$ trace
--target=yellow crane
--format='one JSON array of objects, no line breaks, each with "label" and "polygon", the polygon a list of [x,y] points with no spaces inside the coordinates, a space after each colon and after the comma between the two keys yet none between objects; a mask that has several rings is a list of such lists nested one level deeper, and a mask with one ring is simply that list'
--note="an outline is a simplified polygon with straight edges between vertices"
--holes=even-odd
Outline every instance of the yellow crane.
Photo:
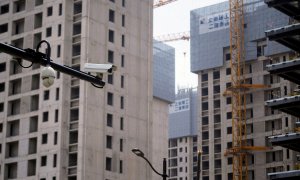
[{"label": "yellow crane", "polygon": [[154,1],[153,9],[154,8],[155,8],[171,3],[176,1],[178,0],[156,0],[158,1]]},{"label": "yellow crane", "polygon": [[231,68],[231,82],[232,86],[227,89],[225,94],[230,94],[232,98],[232,147],[226,150],[225,155],[233,154],[233,163],[232,167],[233,175],[233,180],[248,180],[248,165],[247,156],[251,150],[252,151],[266,150],[271,149],[267,147],[253,146],[247,146],[246,111],[246,91],[250,88],[261,88],[268,87],[263,85],[257,84],[245,84],[245,79],[242,70],[245,65],[244,34],[244,5],[243,0],[229,0],[230,16],[230,52],[231,58],[230,62]]},{"label": "yellow crane", "polygon": [[[230,62],[231,68],[231,80],[232,86],[230,88],[232,99],[232,148],[228,149],[225,154],[233,154],[233,162],[232,166],[233,176],[233,180],[237,180],[248,179],[247,153],[241,148],[247,146],[246,141],[246,122],[245,93],[245,89],[241,86],[246,83],[241,71],[244,65],[244,27],[243,0],[229,0],[230,6],[230,52],[231,58]],[[242,165],[245,164],[245,166]]]}]

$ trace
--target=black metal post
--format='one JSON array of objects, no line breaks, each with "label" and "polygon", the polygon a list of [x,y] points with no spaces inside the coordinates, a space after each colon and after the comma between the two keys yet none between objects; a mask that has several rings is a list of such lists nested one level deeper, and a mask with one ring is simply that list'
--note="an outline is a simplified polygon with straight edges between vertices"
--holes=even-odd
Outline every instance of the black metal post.
[{"label": "black metal post", "polygon": [[163,180],[167,180],[168,175],[167,174],[167,165],[166,158],[164,158],[163,161]]},{"label": "black metal post", "polygon": [[37,63],[43,66],[45,66],[49,65],[54,69],[63,73],[71,75],[83,80],[96,84],[103,87],[106,84],[101,79],[95,76],[93,76],[87,73],[72,68],[64,65],[62,65],[55,63],[48,57],[44,54],[39,52],[37,52],[32,49],[21,49],[7,44],[1,43],[0,44],[0,52],[3,52],[13,56],[19,58],[29,61],[33,63]]},{"label": "black metal post", "polygon": [[199,150],[197,154],[198,158],[197,156],[197,180],[200,180],[201,164],[201,154],[203,153]]},{"label": "black metal post", "polygon": [[164,178],[163,179],[163,180],[167,180],[167,177],[169,177],[167,173],[167,162],[165,157],[163,160],[163,173],[159,173],[153,166],[150,162],[144,155],[144,153],[140,150],[136,148],[131,150],[133,151],[132,152],[136,155],[144,159],[149,165],[154,172]]}]

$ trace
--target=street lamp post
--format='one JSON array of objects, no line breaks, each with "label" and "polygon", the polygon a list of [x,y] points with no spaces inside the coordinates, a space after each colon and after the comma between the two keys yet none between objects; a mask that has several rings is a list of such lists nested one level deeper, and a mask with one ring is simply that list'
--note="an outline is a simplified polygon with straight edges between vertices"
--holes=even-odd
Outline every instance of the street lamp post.
[{"label": "street lamp post", "polygon": [[200,149],[197,153],[197,180],[200,180],[201,164],[201,160],[202,150]]},{"label": "street lamp post", "polygon": [[166,158],[163,159],[163,173],[160,173],[155,169],[154,168],[148,159],[145,157],[143,152],[139,149],[135,148],[136,149],[132,149],[132,152],[136,155],[142,158],[149,164],[151,168],[156,174],[160,175],[163,179],[163,180],[167,180],[167,177],[169,177],[166,172],[167,171],[167,167]]}]

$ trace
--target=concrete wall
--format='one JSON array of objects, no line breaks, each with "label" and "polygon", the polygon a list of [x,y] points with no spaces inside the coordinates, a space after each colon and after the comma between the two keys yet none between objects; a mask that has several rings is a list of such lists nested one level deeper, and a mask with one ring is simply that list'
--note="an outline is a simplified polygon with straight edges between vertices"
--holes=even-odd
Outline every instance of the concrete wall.
[{"label": "concrete wall", "polygon": [[[181,89],[176,95],[176,99],[175,103],[171,104],[169,118],[169,139],[183,137],[188,136],[192,136],[197,134],[197,116],[198,110],[197,93],[195,90],[191,89]],[[174,106],[179,106],[179,108],[181,108],[179,104],[183,101],[181,100],[187,100],[188,102],[188,108],[186,109],[177,109],[173,111]]]},{"label": "concrete wall", "polygon": [[173,102],[175,98],[175,49],[172,47],[157,41],[154,41],[153,44],[153,95],[158,98],[169,102]]}]

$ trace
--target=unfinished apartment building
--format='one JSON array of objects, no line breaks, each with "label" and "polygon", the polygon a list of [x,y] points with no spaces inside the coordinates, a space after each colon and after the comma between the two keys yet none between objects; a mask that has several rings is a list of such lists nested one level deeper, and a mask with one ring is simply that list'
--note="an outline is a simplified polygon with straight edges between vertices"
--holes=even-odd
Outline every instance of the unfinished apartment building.
[{"label": "unfinished apartment building", "polygon": [[274,0],[266,0],[266,2],[270,8],[273,8],[287,15],[291,18],[290,22],[284,26],[280,28],[272,29],[266,31],[266,35],[269,40],[275,41],[288,47],[294,51],[299,54],[289,61],[281,62],[274,64],[268,65],[267,70],[272,74],[277,75],[281,77],[294,83],[296,86],[293,91],[280,97],[274,97],[274,99],[267,101],[267,105],[272,108],[292,115],[297,118],[297,121],[293,124],[291,128],[282,133],[276,134],[269,137],[270,143],[274,146],[281,146],[293,151],[298,152],[294,161],[294,166],[285,169],[280,171],[276,171],[268,174],[271,180],[295,180],[300,178],[300,155],[299,157],[300,147],[299,143],[300,135],[300,124],[299,117],[300,119],[299,107],[300,109],[299,102],[300,92],[299,87],[300,83],[299,79],[300,51],[300,37],[299,39],[300,31],[300,22],[299,24],[300,16],[300,0],[285,1],[280,3]]},{"label": "unfinished apartment building", "polygon": [[169,137],[168,168],[169,180],[191,180],[196,179],[197,172],[197,111],[197,88],[188,88],[186,89],[179,89],[176,95],[176,99],[174,103],[170,105],[169,126]]},{"label": "unfinished apartment building", "polygon": [[[225,2],[211,6],[198,9],[191,11],[191,70],[198,75],[199,79],[198,94],[199,109],[198,146],[203,149],[201,178],[204,180],[212,179],[219,180],[228,180],[233,179],[232,174],[232,156],[224,156],[225,150],[232,147],[232,116],[231,97],[224,94],[225,90],[231,86],[231,71],[229,45],[229,3]],[[258,146],[271,147],[268,137],[272,135],[282,133],[293,127],[296,118],[290,115],[269,107],[265,103],[265,101],[290,94],[295,88],[294,84],[278,76],[271,74],[267,71],[267,65],[287,61],[294,58],[295,54],[292,50],[274,41],[268,41],[265,36],[265,31],[273,28],[277,28],[290,23],[290,17],[272,8],[268,8],[263,0],[249,0],[244,2],[245,21],[244,25],[245,31],[245,67],[241,70],[246,79],[246,84],[264,84],[266,88],[250,89],[246,92],[247,146]],[[248,156],[248,179],[268,179],[268,173],[293,169],[295,162],[295,153],[291,150],[280,147],[274,147],[264,151],[252,151]]]},{"label": "unfinished apartment building", "polygon": [[[37,63],[32,65],[25,61],[20,62],[24,66],[31,66],[27,68],[21,68],[15,58],[0,52],[0,179],[12,179],[27,180],[31,179],[46,180],[64,179],[73,180],[93,180],[98,179],[109,180],[126,179],[130,180],[151,179],[154,175],[143,159],[136,157],[131,151],[134,147],[142,150],[151,162],[167,156],[167,131],[168,101],[164,99],[153,97],[152,26],[152,1],[138,0],[107,0],[103,1],[79,0],[0,0],[0,41],[23,49],[30,48],[35,49],[40,40],[46,40],[52,45],[51,58],[57,63],[66,65],[79,70],[87,63],[114,63],[119,69],[112,75],[105,75],[103,80],[107,83],[103,89],[95,88],[89,83],[70,76],[57,72],[54,84],[49,88],[44,88],[41,82],[40,67]],[[163,163],[157,163],[159,169]]]}]

